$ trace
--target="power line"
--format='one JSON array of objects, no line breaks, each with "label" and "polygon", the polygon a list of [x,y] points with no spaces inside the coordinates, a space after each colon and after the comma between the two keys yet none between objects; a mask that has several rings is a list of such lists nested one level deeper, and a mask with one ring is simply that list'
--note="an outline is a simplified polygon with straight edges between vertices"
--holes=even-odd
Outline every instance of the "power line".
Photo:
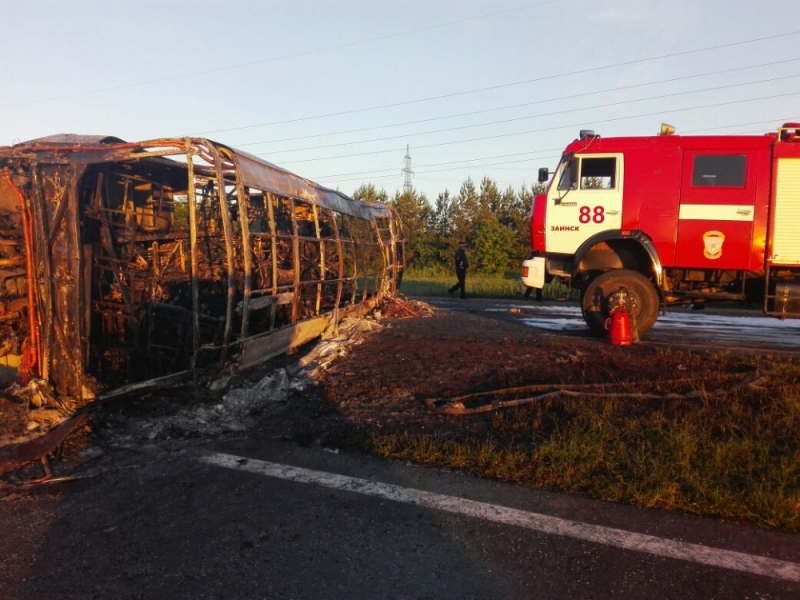
[{"label": "power line", "polygon": [[[470,159],[464,159],[456,161],[451,161],[422,165],[422,168],[451,165],[461,165],[467,162],[472,162],[484,160],[494,160],[500,158],[508,158],[533,154],[540,154],[544,152],[557,152],[563,148],[552,148],[541,150],[531,151],[520,153],[516,153]],[[395,173],[397,169],[391,168],[370,171],[361,171],[348,173],[330,174],[322,176],[311,177],[310,179],[343,177],[353,175],[357,175],[377,173]],[[531,157],[532,160],[539,157]]]},{"label": "power line", "polygon": [[[441,180],[425,177],[426,174],[451,171],[459,168],[463,163],[498,158],[521,156],[525,154],[555,152],[559,151],[563,148],[556,148],[529,152],[476,159],[466,159],[462,161],[454,161],[425,165],[420,168],[425,169],[436,166],[453,165],[457,166],[444,169],[418,171],[417,181],[458,181],[454,179]],[[361,175],[361,177],[350,177],[343,179],[334,179],[338,183],[354,181],[364,181],[366,175],[370,175],[370,180],[393,178],[394,174],[380,175],[373,175],[377,173],[385,173],[394,172],[394,169],[385,169],[383,170],[369,171],[323,176],[312,177],[313,180],[328,179],[354,175]],[[741,127],[747,127],[756,125],[780,123],[788,121],[794,117],[784,117],[782,118],[772,118],[767,120],[691,130],[682,131],[681,134],[702,132]],[[541,156],[513,161],[507,161],[491,164],[465,165],[461,168],[482,168],[489,167],[502,168],[506,165],[536,160],[555,159],[559,156]],[[760,133],[764,130],[758,130],[755,134]]]},{"label": "power line", "polygon": [[[719,107],[758,101],[800,95],[800,92],[791,92],[783,94],[773,94],[768,96],[690,107],[676,108],[641,114],[593,121],[597,123],[606,123],[651,116],[658,116],[662,114]],[[449,145],[467,143],[535,133],[571,128],[577,128],[586,124],[585,120],[583,123],[564,125],[496,135],[424,145],[416,145],[416,149],[439,147]],[[287,161],[286,164],[297,164],[301,163],[369,155],[393,152],[398,152],[397,148],[389,150],[375,150],[366,152],[324,157]]]},{"label": "power line", "polygon": [[[419,171],[417,175],[422,175],[424,180],[424,175],[432,173],[445,172],[456,170],[453,168],[446,168],[444,169],[438,169],[423,171]],[[491,163],[480,165],[473,165],[477,167],[502,167],[503,165],[512,164],[512,162],[505,161],[507,162]],[[558,154],[553,156],[545,156],[537,158],[533,158],[517,161],[514,162],[527,162],[535,160],[542,160],[550,158],[551,159],[558,158]],[[352,177],[354,178],[340,179],[335,180],[338,182],[357,181],[364,179],[360,177]],[[378,179],[393,177],[396,175],[382,175],[373,178]]]},{"label": "power line", "polygon": [[684,76],[650,82],[591,91],[500,107],[485,109],[430,118],[342,131],[316,134],[310,135],[237,144],[237,148],[267,143],[279,143],[298,140],[332,136],[405,126],[480,114],[553,102],[573,99],[600,94],[610,93],[680,81],[731,73],[757,68],[761,68],[799,61],[800,57],[783,60]]},{"label": "power line", "polygon": [[[800,77],[800,74],[793,74],[763,80],[718,86],[697,90],[682,91],[630,100],[626,100],[574,109],[568,109],[526,116],[488,122],[453,127],[414,133],[413,136],[429,135],[515,122],[556,115],[571,113],[581,110],[590,110],[615,107],[630,104],[673,97],[720,90],[772,82]],[[361,144],[405,138],[412,134],[404,133],[399,135],[365,140],[361,140],[309,147],[274,151],[271,152],[279,155],[294,152],[301,152]]]},{"label": "power line", "polygon": [[734,128],[768,124],[783,123],[790,121],[795,117],[783,117],[760,121],[713,127],[709,128],[703,128],[683,131],[681,134],[692,133],[697,133],[709,131],[717,131],[723,129],[729,129]]},{"label": "power line", "polygon": [[[532,157],[527,159],[474,165],[464,165],[464,163],[501,158],[520,156],[528,154],[540,154],[559,151],[563,148],[554,148],[533,151],[529,152],[461,160],[430,164],[418,167],[417,176],[417,181],[460,181],[455,179],[435,179],[424,176],[428,174],[451,171],[461,168],[482,168],[489,167],[502,168],[507,165],[536,160],[557,159],[558,155]],[[387,179],[395,177],[395,169],[387,169],[310,177],[312,180],[333,179],[337,183],[356,181]],[[788,121],[795,117],[782,117],[759,121],[682,131],[680,135],[694,133],[758,125],[780,123]],[[445,169],[418,170],[447,165],[456,165]],[[755,134],[760,133],[764,130],[758,130]],[[387,173],[384,175],[376,175],[379,173]],[[343,180],[339,177],[348,177]],[[359,175],[361,177],[349,177]]]},{"label": "power line", "polygon": [[63,95],[2,105],[0,109],[65,99],[153,84],[225,71],[288,59],[302,57],[390,39],[464,23],[554,3],[560,2],[562,0],[545,0],[543,1],[476,16],[376,37],[310,50],[231,65],[142,81]]},{"label": "power line", "polygon": [[[545,149],[522,153],[470,159],[425,165],[418,167],[417,175],[423,175],[418,180],[432,181],[432,179],[424,177],[425,174],[457,170],[462,163],[499,158],[521,156],[527,154],[539,154],[559,151],[564,148],[555,148],[553,149]],[[782,123],[790,120],[795,117],[782,117],[760,121],[682,131],[679,135],[717,130],[766,124]],[[500,167],[521,162],[558,158],[558,154],[554,156],[539,156],[521,160],[464,166],[468,168],[475,167]],[[380,170],[311,177],[315,180],[336,178],[353,175],[369,175],[375,173],[383,173],[394,172],[393,168]],[[364,177],[353,177],[345,179],[334,179],[338,182],[363,181]],[[449,168],[429,170],[419,170],[431,167],[446,165],[457,165]],[[396,176],[392,174],[374,176],[370,179],[383,179]],[[755,134],[760,133],[764,130],[758,130]]]},{"label": "power line", "polygon": [[594,72],[671,58],[766,41],[800,34],[800,30],[789,32],[696,49],[661,55],[562,73],[539,77],[532,79],[440,95],[388,104],[297,118],[258,124],[253,124],[229,128],[210,130],[190,135],[201,135],[278,125],[371,111],[408,105],[504,88]]}]

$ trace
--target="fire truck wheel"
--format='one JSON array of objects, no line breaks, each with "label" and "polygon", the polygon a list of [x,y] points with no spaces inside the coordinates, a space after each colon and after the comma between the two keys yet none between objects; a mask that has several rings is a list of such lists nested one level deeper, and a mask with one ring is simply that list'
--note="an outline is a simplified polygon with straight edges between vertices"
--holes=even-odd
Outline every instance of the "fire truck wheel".
[{"label": "fire truck wheel", "polygon": [[604,337],[608,335],[605,325],[611,309],[619,303],[619,294],[621,287],[627,292],[626,307],[632,315],[632,327],[635,323],[639,338],[652,328],[658,317],[659,305],[658,293],[648,278],[636,271],[625,269],[607,271],[596,278],[585,288],[581,298],[582,313],[585,321],[595,335]]}]

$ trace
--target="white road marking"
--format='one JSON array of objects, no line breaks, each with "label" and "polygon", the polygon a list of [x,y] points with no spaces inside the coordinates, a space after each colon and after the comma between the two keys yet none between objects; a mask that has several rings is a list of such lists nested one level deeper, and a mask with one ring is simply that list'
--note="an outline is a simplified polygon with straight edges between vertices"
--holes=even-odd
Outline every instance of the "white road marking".
[{"label": "white road marking", "polygon": [[357,478],[221,453],[215,453],[201,457],[201,462],[225,468],[362,494],[524,528],[548,534],[558,535],[645,553],[790,581],[800,582],[800,564],[766,557],[710,547],[569,520],[551,516],[409,488]]}]

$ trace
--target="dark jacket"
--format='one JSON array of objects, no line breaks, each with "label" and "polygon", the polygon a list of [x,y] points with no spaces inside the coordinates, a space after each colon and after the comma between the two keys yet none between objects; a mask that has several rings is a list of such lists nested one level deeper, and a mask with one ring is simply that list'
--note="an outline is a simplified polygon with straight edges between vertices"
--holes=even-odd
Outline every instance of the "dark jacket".
[{"label": "dark jacket", "polygon": [[454,260],[455,264],[456,271],[465,272],[469,266],[466,254],[463,248],[459,248],[455,254]]}]

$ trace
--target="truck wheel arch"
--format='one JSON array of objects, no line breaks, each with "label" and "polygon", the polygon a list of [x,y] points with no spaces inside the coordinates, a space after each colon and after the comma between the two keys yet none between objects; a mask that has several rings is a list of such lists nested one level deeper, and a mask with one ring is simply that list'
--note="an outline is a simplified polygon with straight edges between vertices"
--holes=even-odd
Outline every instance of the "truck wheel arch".
[{"label": "truck wheel arch", "polygon": [[653,278],[656,288],[660,292],[663,279],[663,269],[661,261],[651,239],[643,231],[633,230],[627,235],[623,235],[618,231],[603,232],[586,240],[576,251],[573,266],[573,276],[577,276],[582,273],[593,273],[597,274],[614,269],[626,269],[639,272]]}]

